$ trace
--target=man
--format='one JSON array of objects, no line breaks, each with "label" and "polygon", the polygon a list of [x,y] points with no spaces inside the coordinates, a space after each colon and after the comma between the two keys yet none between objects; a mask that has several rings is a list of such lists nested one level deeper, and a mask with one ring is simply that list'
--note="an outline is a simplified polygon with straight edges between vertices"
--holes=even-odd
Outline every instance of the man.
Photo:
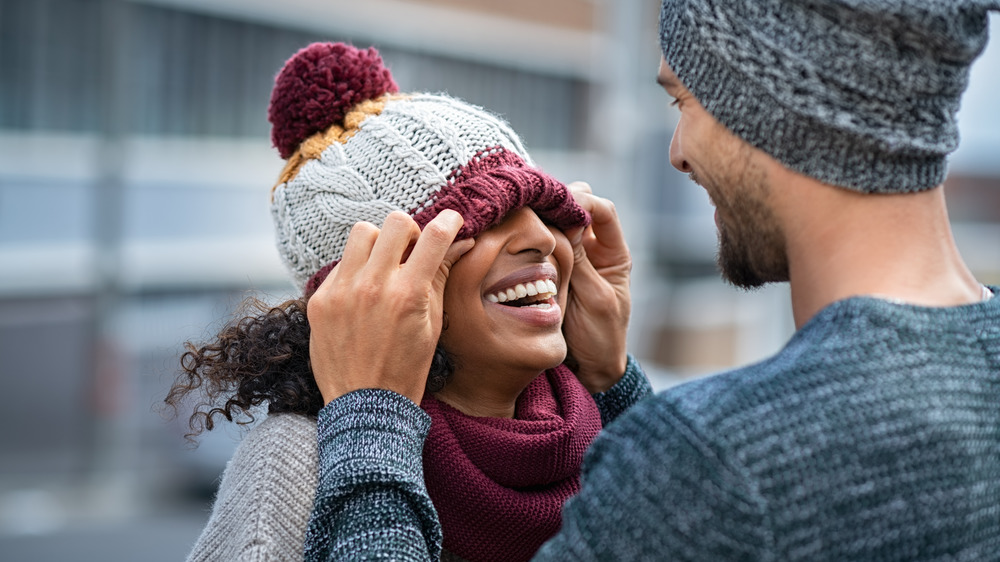
[{"label": "man", "polygon": [[[1000,300],[969,273],[953,243],[942,194],[947,155],[957,144],[955,116],[970,66],[985,44],[989,10],[1000,10],[1000,2],[983,0],[663,0],[661,17],[662,62],[658,79],[681,111],[670,154],[672,164],[705,188],[715,204],[723,275],[739,287],[789,280],[797,333],[779,355],[758,364],[681,386],[640,403],[603,431],[586,455],[581,493],[566,504],[561,532],[538,551],[537,559],[641,560],[1000,560]],[[421,433],[403,399],[369,408],[394,422],[355,429],[335,416],[359,405],[353,388],[393,388],[393,382],[370,377],[345,386],[315,360],[316,377],[330,405],[320,414],[321,481],[309,540],[312,559],[336,559],[338,543],[369,541],[371,552],[399,558],[434,556],[437,526],[420,490],[395,485],[407,454],[419,453]],[[430,285],[442,283],[461,250],[447,247],[455,218],[443,215],[430,238],[420,236],[414,253],[440,268]],[[390,525],[372,516],[363,534],[338,535],[363,504],[403,509],[412,524],[387,532]],[[352,473],[352,459],[387,458],[382,472]],[[594,228],[605,248],[617,245],[614,227]],[[581,201],[600,210],[607,203],[582,192]],[[405,316],[425,325],[435,309]]]}]

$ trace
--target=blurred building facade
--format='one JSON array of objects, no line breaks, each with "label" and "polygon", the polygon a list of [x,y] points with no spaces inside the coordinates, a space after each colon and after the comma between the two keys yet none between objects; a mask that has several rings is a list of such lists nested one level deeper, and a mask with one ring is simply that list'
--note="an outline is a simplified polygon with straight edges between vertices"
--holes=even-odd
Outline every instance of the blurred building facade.
[{"label": "blurred building facade", "polygon": [[[659,0],[513,0],[501,3],[478,0],[285,0],[0,0],[0,391],[8,398],[0,422],[20,430],[0,432],[0,530],[35,532],[52,524],[53,517],[24,521],[6,515],[26,491],[54,491],[54,513],[67,502],[100,509],[104,497],[120,498],[108,511],[126,510],[182,487],[214,482],[239,432],[208,436],[196,452],[183,449],[183,420],[166,423],[156,410],[176,373],[182,341],[209,338],[250,290],[275,301],[294,296],[273,246],[266,196],[283,164],[270,144],[266,110],[273,77],[285,59],[310,41],[325,40],[377,45],[403,91],[444,91],[502,114],[521,135],[541,166],[564,181],[583,179],[618,205],[635,256],[634,312],[629,344],[650,368],[658,387],[764,357],[776,351],[793,331],[784,286],[742,295],[720,283],[714,268],[715,232],[707,196],[668,166],[667,154],[674,117],[654,80],[659,57],[656,24]],[[963,148],[955,158],[948,189],[960,245],[981,280],[1000,283],[1000,113],[990,98],[999,85],[1000,42],[997,38],[977,66],[962,118]]]},{"label": "blurred building facade", "polygon": [[[615,145],[639,124],[637,96],[654,88],[656,2],[620,2],[613,11],[604,3],[581,0],[493,3],[477,1],[254,1],[0,0],[0,358],[0,390],[16,398],[1,413],[3,422],[24,428],[0,435],[0,533],[39,533],[82,516],[121,517],[182,489],[212,487],[241,432],[230,428],[205,434],[197,451],[186,450],[183,438],[185,417],[166,423],[158,408],[177,372],[183,341],[208,339],[250,291],[276,302],[295,295],[274,249],[267,196],[283,164],[270,144],[266,111],[273,77],[286,58],[311,41],[325,40],[377,45],[403,91],[444,91],[504,115],[545,169],[564,180],[587,179],[598,192],[614,198],[628,217],[633,193],[618,176],[632,167],[617,161],[626,148]],[[631,42],[648,44],[645,59],[612,65],[616,28]],[[642,238],[642,222],[629,220],[630,237]]]}]

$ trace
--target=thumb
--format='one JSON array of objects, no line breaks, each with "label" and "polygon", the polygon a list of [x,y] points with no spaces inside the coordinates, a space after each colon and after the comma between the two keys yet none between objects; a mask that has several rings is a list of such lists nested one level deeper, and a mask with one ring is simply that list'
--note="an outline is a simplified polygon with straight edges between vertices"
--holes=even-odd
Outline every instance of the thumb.
[{"label": "thumb", "polygon": [[453,243],[446,252],[441,264],[433,280],[433,288],[438,295],[443,294],[444,288],[452,267],[457,263],[462,256],[474,247],[475,243],[475,239],[467,238]]}]

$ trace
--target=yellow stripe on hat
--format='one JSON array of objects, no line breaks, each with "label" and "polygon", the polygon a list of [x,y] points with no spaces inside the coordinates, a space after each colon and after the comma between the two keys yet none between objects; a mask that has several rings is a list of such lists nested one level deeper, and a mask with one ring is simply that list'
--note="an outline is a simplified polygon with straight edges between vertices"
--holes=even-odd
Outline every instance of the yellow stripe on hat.
[{"label": "yellow stripe on hat", "polygon": [[273,193],[277,186],[292,180],[304,164],[309,160],[318,159],[325,149],[335,142],[343,144],[358,132],[363,121],[368,117],[378,115],[383,111],[387,102],[391,101],[408,99],[412,96],[401,94],[386,94],[374,100],[365,100],[355,105],[343,118],[343,126],[335,123],[324,131],[318,132],[303,141],[297,150],[290,156],[277,181],[271,188],[272,202]]}]

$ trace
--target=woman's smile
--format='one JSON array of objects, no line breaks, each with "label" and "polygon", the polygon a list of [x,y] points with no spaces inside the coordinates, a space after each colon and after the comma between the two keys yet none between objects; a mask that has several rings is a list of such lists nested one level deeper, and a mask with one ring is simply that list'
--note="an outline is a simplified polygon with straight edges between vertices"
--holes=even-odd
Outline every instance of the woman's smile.
[{"label": "woman's smile", "polygon": [[506,276],[498,282],[492,284],[484,295],[485,305],[490,314],[502,314],[533,326],[542,327],[559,325],[562,320],[562,310],[556,298],[558,294],[558,276],[555,268],[551,263],[545,262],[534,267],[526,268]]}]

